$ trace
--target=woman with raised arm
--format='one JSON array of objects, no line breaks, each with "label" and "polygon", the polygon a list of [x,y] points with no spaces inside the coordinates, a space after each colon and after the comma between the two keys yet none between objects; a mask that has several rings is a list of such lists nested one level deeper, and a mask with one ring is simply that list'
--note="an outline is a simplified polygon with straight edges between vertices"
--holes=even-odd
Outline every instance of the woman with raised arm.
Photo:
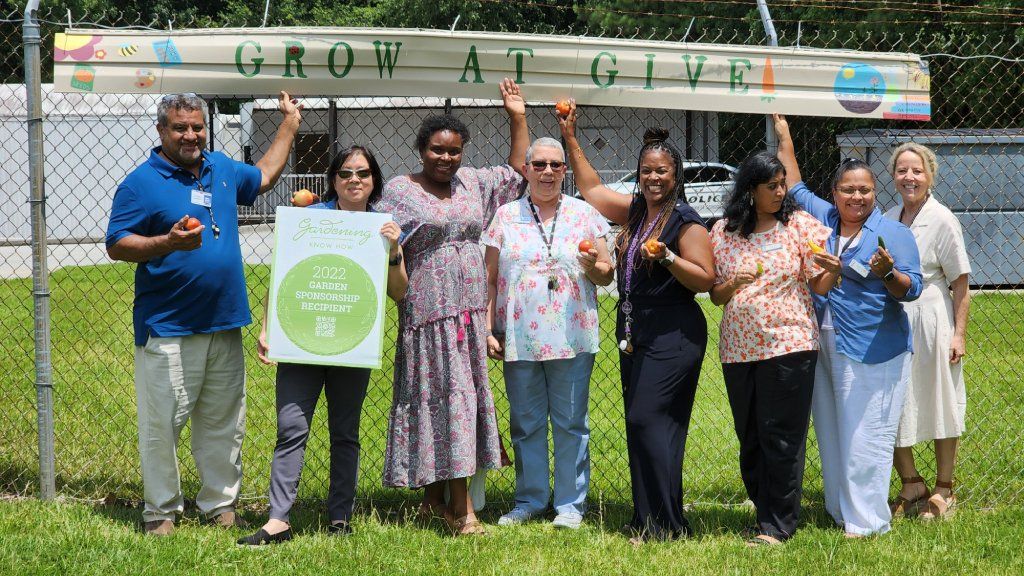
[{"label": "woman with raised arm", "polygon": [[[903,306],[909,316],[914,338],[914,353],[907,396],[899,426],[894,457],[895,467],[902,481],[902,489],[890,506],[894,515],[919,515],[924,519],[945,518],[955,510],[956,500],[953,491],[953,474],[958,441],[964,430],[966,399],[961,360],[965,354],[966,333],[970,300],[968,279],[971,269],[961,226],[955,215],[935,198],[932,191],[938,168],[935,154],[925,146],[911,142],[899,145],[893,152],[889,168],[902,202],[885,213],[886,217],[908,226],[915,237],[920,252],[924,287],[920,299]],[[912,448],[915,444],[932,440],[935,444],[936,468],[935,490],[930,492],[916,467]]]},{"label": "woman with raised arm", "polygon": [[835,205],[814,195],[802,181],[788,124],[783,116],[776,114],[773,119],[779,143],[778,156],[786,170],[786,180],[797,203],[834,231],[823,248],[838,258],[842,267],[835,284],[824,296],[813,296],[820,327],[820,349],[813,392],[812,411],[822,465],[826,509],[850,538],[889,531],[891,515],[887,500],[897,428],[907,388],[912,348],[910,324],[901,303],[917,299],[921,295],[922,281],[919,254],[912,233],[903,225],[885,218],[875,205],[875,178],[868,165],[857,159],[846,159],[838,166],[831,184]]},{"label": "woman with raised arm", "polygon": [[[399,305],[399,332],[396,352],[393,396],[384,471],[384,486],[425,488],[420,517],[444,516],[455,534],[482,534],[485,530],[476,517],[466,481],[479,470],[497,468],[505,464],[488,376],[487,345],[487,282],[480,237],[497,208],[519,196],[529,137],[520,87],[506,77],[499,86],[510,125],[510,149],[507,164],[482,168],[462,167],[463,151],[471,135],[464,123],[449,114],[424,118],[414,141],[423,169],[417,173],[394,177],[385,186],[376,210],[391,213],[403,229],[403,246],[409,278],[409,292]],[[445,502],[445,487],[451,498]]]},{"label": "woman with raised arm", "polygon": [[739,166],[733,191],[726,200],[723,219],[716,222],[711,234],[716,270],[716,282],[710,293],[712,302],[724,307],[720,328],[719,353],[739,446],[740,472],[749,497],[756,507],[756,524],[747,545],[780,544],[794,535],[799,518],[806,445],[818,348],[818,330],[808,284],[819,294],[827,294],[839,270],[838,259],[830,254],[813,252],[809,243],[824,244],[832,231],[799,207],[787,192],[785,167],[773,154],[764,150],[747,158]]},{"label": "woman with raised arm", "polygon": [[692,529],[683,514],[682,489],[682,467],[686,437],[707,341],[706,318],[695,300],[695,294],[711,289],[715,276],[710,239],[702,218],[687,204],[683,190],[683,159],[678,149],[667,140],[667,130],[648,128],[637,160],[637,192],[632,195],[619,194],[605,187],[585,155],[576,137],[576,106],[572,101],[568,116],[558,118],[577,186],[583,197],[606,218],[623,227],[615,240],[619,302],[616,327],[625,410],[626,439],[630,465],[634,513],[626,528],[636,544],[649,539],[672,539],[688,535]]}]

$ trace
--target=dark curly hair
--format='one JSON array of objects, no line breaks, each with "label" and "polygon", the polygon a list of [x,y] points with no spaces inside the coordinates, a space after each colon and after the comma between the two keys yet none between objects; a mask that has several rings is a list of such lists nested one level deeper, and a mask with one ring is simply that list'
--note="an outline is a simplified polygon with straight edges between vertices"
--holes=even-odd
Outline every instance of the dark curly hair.
[{"label": "dark curly hair", "polygon": [[[669,133],[667,129],[659,127],[650,127],[644,132],[643,143],[638,155],[636,174],[635,196],[640,193],[640,169],[645,155],[651,152],[665,152],[671,156],[674,166],[674,186],[665,199],[661,206],[657,224],[654,225],[650,238],[658,238],[663,230],[680,196],[685,200],[684,183],[684,164],[682,155],[678,148],[668,141]],[[622,255],[628,249],[631,237],[642,232],[640,229],[647,216],[647,202],[640,202],[639,210],[632,210],[629,219],[616,238],[615,247]]]},{"label": "dark curly hair", "polygon": [[373,183],[372,189],[366,205],[371,206],[381,198],[384,181],[381,169],[373,153],[364,146],[353,144],[339,152],[332,161],[326,174],[328,186],[322,201],[327,202],[337,199],[338,195],[334,183],[334,177],[344,164],[353,154],[358,153],[365,157],[372,173]]},{"label": "dark curly hair", "polygon": [[464,145],[470,141],[470,132],[464,123],[453,115],[449,114],[429,116],[423,120],[417,132],[415,142],[416,149],[421,153],[425,150],[432,135],[440,131],[450,131],[459,135]]},{"label": "dark curly hair", "polygon": [[[727,198],[722,215],[726,219],[725,230],[731,233],[738,232],[741,237],[748,238],[755,228],[757,221],[757,214],[753,200],[753,194],[758,185],[766,183],[780,174],[784,177],[786,173],[785,167],[775,155],[767,151],[762,151],[751,155],[739,165],[733,191]],[[788,224],[790,216],[799,208],[795,200],[788,192],[784,197],[780,208],[773,216],[784,225]]]}]

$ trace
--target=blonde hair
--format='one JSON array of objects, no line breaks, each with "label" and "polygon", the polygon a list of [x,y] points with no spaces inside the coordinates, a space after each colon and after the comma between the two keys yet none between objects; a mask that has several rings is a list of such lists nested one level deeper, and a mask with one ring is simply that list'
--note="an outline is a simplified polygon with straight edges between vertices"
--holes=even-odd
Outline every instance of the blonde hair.
[{"label": "blonde hair", "polygon": [[938,164],[936,156],[934,152],[926,146],[913,142],[906,142],[896,147],[893,151],[889,164],[889,173],[894,176],[898,159],[904,152],[911,152],[922,158],[922,163],[932,185],[936,182],[938,168]]}]

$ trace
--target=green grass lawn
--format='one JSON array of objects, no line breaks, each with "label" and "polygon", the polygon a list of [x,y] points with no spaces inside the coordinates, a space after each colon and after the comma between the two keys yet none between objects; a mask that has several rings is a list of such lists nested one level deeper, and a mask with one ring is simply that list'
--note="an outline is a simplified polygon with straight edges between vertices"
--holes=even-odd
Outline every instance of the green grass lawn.
[{"label": "green grass lawn", "polygon": [[[97,499],[109,496],[136,500],[141,494],[136,443],[131,334],[132,266],[122,264],[61,269],[52,274],[52,334],[58,488],[61,495]],[[974,297],[966,377],[969,385],[968,431],[964,439],[957,476],[959,496],[967,507],[984,508],[1009,503],[1024,504],[1024,481],[1021,444],[1024,413],[1020,383],[1024,374],[1024,340],[1020,323],[1024,296],[1006,293],[988,293]],[[0,423],[4,430],[0,444],[0,492],[33,493],[37,482],[31,280],[0,281],[0,329],[6,334],[4,368],[0,373]],[[687,445],[684,485],[686,501],[702,504],[740,503],[745,499],[736,464],[736,444],[716,351],[713,343],[706,358]],[[612,334],[614,297],[601,297],[603,346],[595,368],[591,392],[592,501],[610,510],[628,510],[630,499],[617,362]],[[253,344],[253,329],[246,333],[249,403],[243,495],[255,504],[264,501],[275,430],[273,402],[273,370],[257,363]],[[360,495],[373,501],[403,502],[416,496],[379,487],[391,389],[390,366],[374,374],[363,414]],[[324,409],[319,409],[299,497],[316,500],[326,493],[327,451]],[[247,268],[254,317],[260,315],[269,270],[261,265]],[[509,501],[513,485],[513,472],[509,469],[489,475],[488,494],[491,501]],[[492,364],[491,376],[503,436],[508,439],[508,410],[498,364]],[[805,492],[808,503],[821,501],[816,448],[809,447]],[[182,470],[186,492],[194,495],[198,482],[185,437],[182,446]],[[702,300],[713,342],[717,341],[718,308]],[[394,309],[389,306],[386,359],[393,356],[395,324]],[[933,467],[929,449],[920,451],[924,470]]]},{"label": "green grass lawn", "polygon": [[[699,534],[690,540],[633,547],[614,530],[625,517],[613,514],[593,515],[579,532],[555,531],[545,521],[507,528],[490,525],[488,535],[476,538],[451,538],[440,526],[420,527],[388,512],[362,512],[354,519],[355,535],[341,539],[325,536],[317,514],[305,513],[293,518],[298,537],[289,543],[259,550],[241,549],[232,543],[243,531],[226,532],[186,517],[172,537],[159,540],[139,534],[137,512],[122,507],[20,500],[0,503],[0,572],[7,574],[100,574],[106,576],[149,574],[382,574],[722,574],[863,576],[876,574],[1013,575],[1024,573],[1020,544],[1024,537],[1024,511],[1014,507],[991,512],[961,511],[953,520],[943,523],[897,522],[891,534],[854,541],[847,540],[812,508],[807,523],[785,547],[746,549],[737,531],[751,519],[749,511],[710,507],[690,511]],[[484,517],[493,523],[496,512]]]}]

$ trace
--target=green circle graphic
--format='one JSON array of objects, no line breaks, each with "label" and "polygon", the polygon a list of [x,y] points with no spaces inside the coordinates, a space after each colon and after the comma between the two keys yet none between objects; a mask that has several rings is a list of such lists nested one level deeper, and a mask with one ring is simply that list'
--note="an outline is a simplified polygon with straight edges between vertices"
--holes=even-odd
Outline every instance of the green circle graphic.
[{"label": "green circle graphic", "polygon": [[282,329],[289,339],[304,351],[321,356],[332,356],[352,350],[365,339],[373,327],[377,317],[377,299],[375,287],[369,275],[360,265],[347,257],[335,254],[320,254],[302,260],[287,272],[279,287],[277,302],[277,316]]}]

